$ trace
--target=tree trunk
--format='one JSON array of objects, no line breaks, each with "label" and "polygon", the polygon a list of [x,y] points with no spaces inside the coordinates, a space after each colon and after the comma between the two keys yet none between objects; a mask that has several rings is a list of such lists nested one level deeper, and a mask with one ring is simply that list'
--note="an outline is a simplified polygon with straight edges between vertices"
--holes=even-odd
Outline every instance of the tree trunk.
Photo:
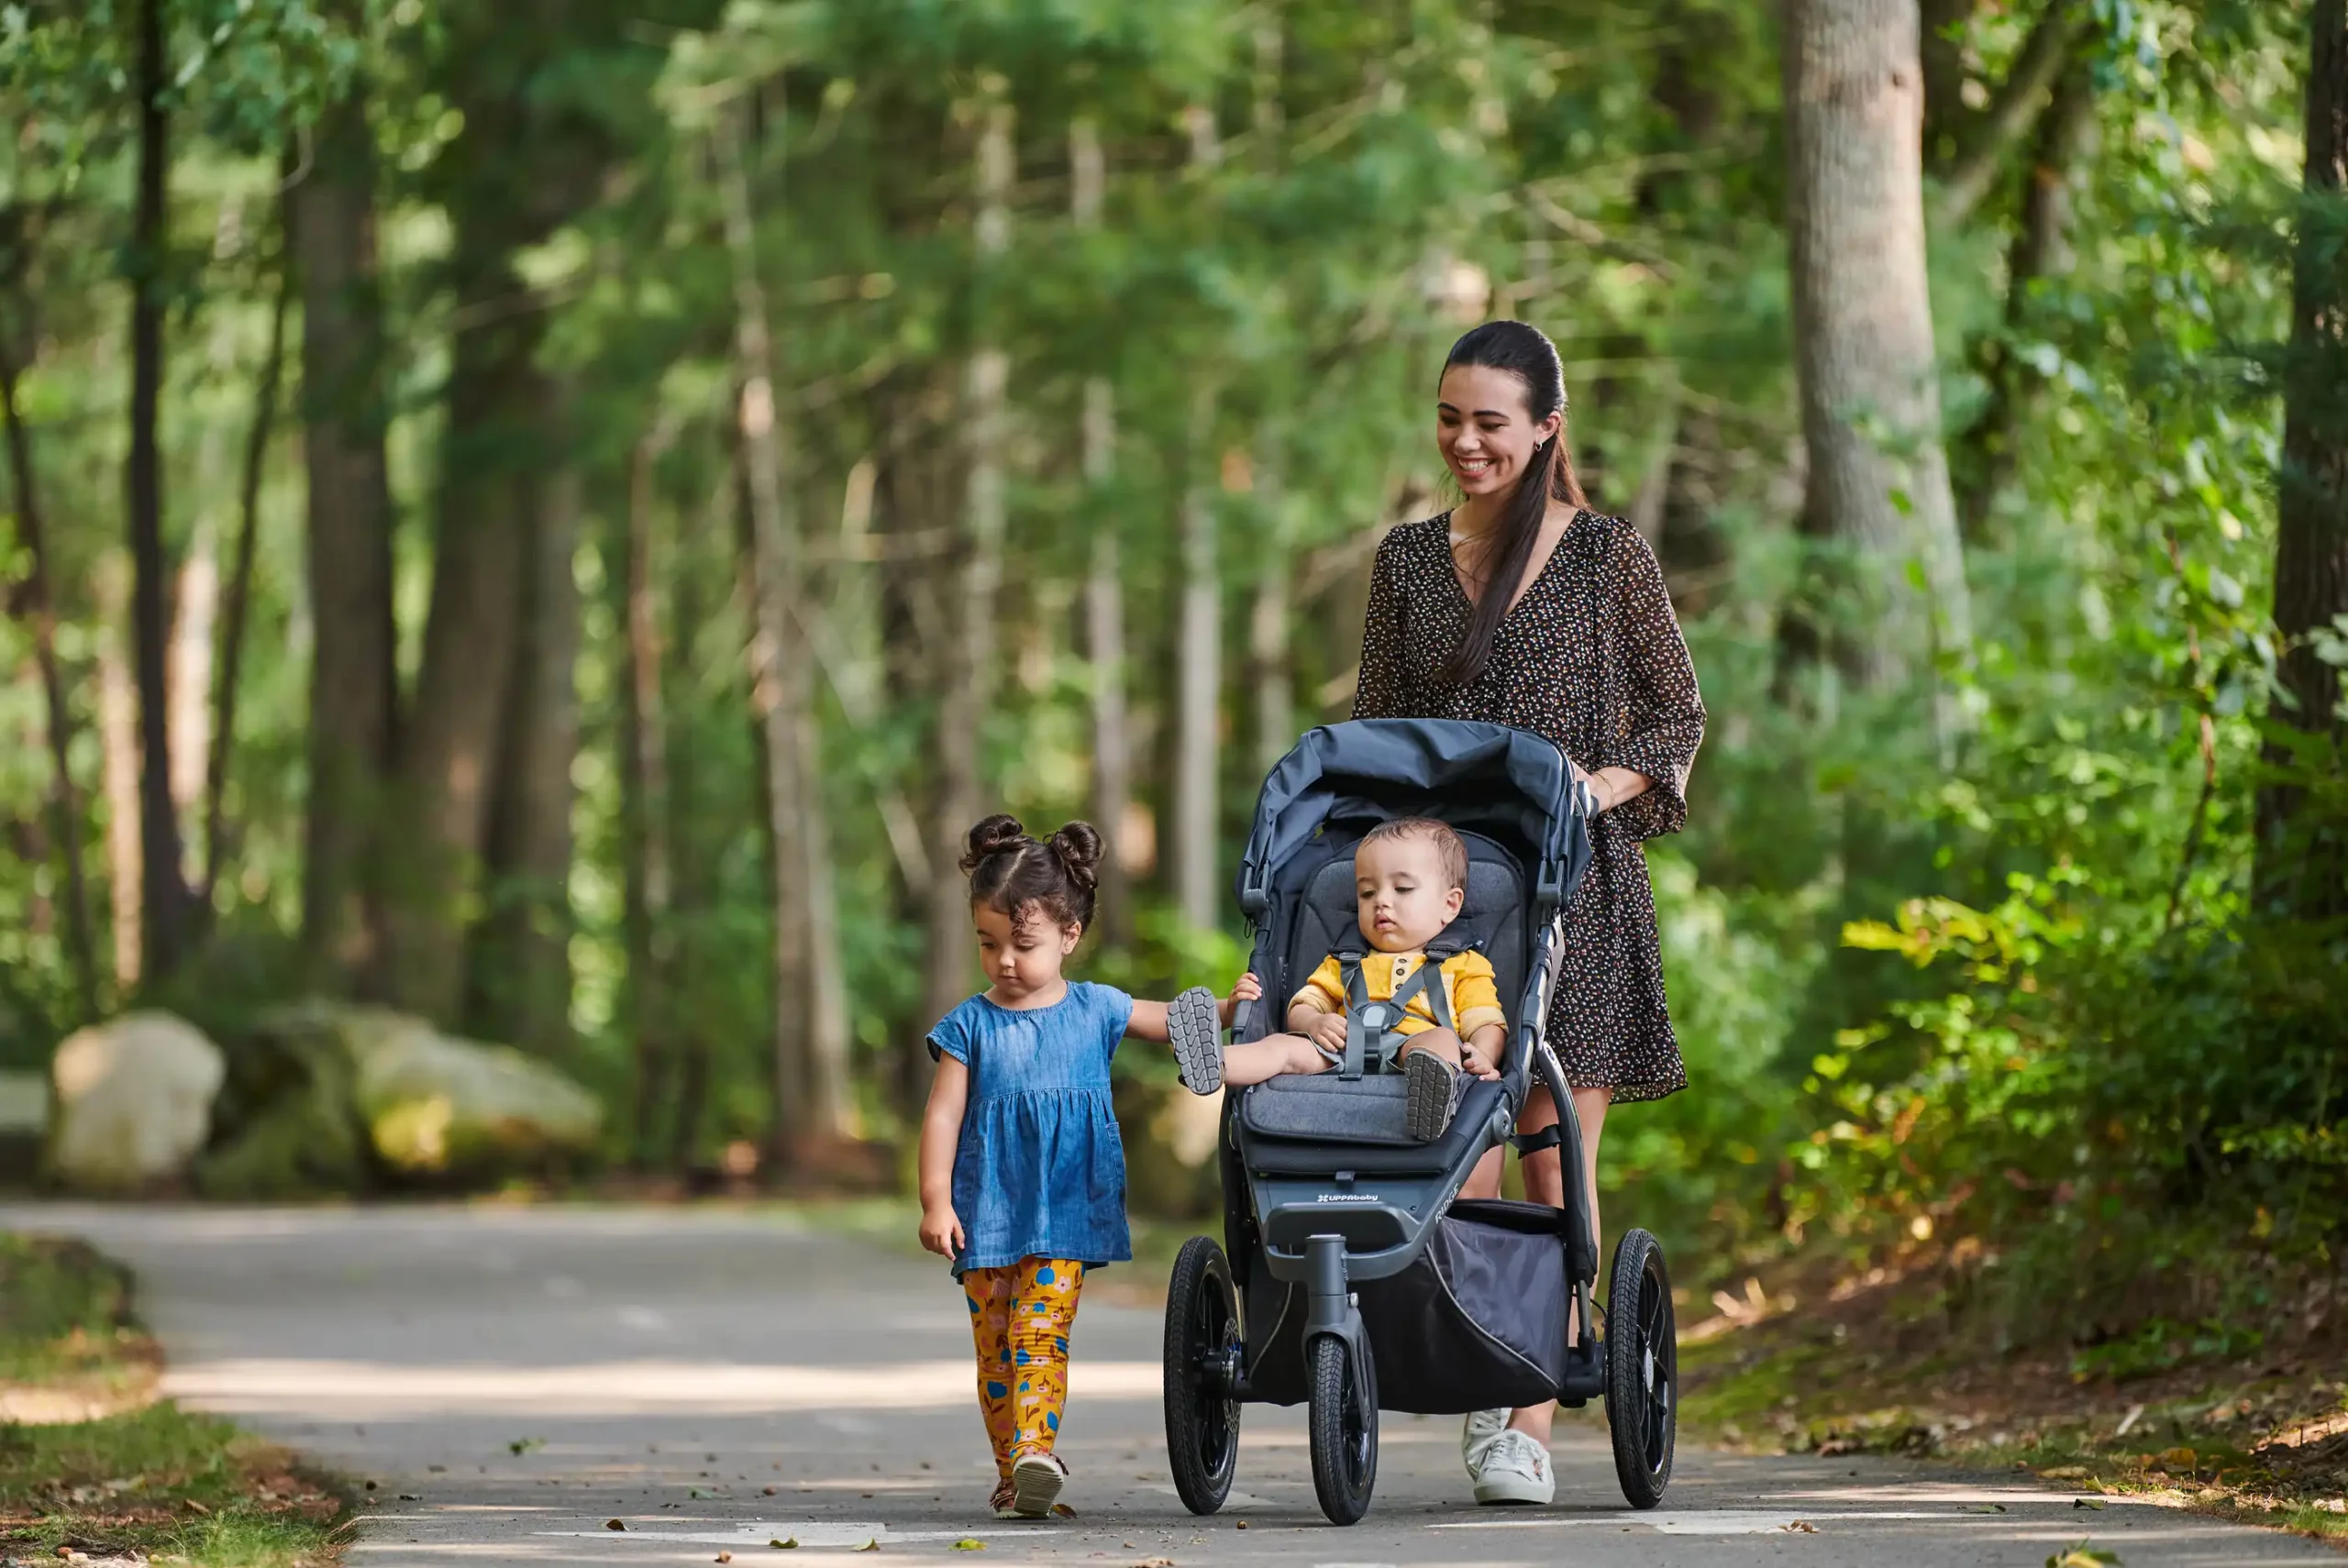
[{"label": "tree trunk", "polygon": [[[1218,794],[1222,597],[1217,557],[1214,438],[1217,392],[1210,379],[1193,393],[1186,453],[1187,476],[1178,520],[1180,587],[1179,595],[1171,840],[1173,892],[1177,911],[1186,925],[1202,931],[1217,924]],[[1206,178],[1221,157],[1213,111],[1194,105],[1187,116],[1191,136],[1190,163],[1195,176]]]},{"label": "tree trunk", "polygon": [[[511,320],[459,331],[452,344],[429,609],[411,716],[402,733],[397,809],[404,816],[399,861],[386,857],[382,883],[391,900],[387,921],[400,1005],[446,1023],[460,1016],[465,980],[464,896],[480,867],[504,724],[507,721],[519,621],[517,584],[526,556],[529,499],[517,411],[530,407],[542,384],[532,365],[536,337],[525,320]],[[480,243],[460,221],[457,242],[460,254]]]},{"label": "tree trunk", "polygon": [[968,369],[965,400],[968,476],[964,503],[961,570],[951,613],[953,649],[938,724],[938,780],[923,1023],[940,1018],[967,994],[973,966],[969,890],[958,868],[967,834],[983,809],[980,740],[996,690],[994,623],[1006,521],[1002,459],[1009,361],[992,341],[986,293],[999,272],[1009,240],[1009,193],[1014,172],[1012,106],[999,99],[985,105],[976,153],[975,272],[980,282],[980,331]]},{"label": "tree trunk", "polygon": [[471,980],[468,1018],[476,1032],[556,1058],[566,1055],[571,1043],[570,958],[572,770],[579,749],[579,716],[575,677],[580,646],[580,603],[573,570],[580,533],[580,480],[575,466],[552,455],[574,448],[570,388],[549,386],[537,436],[546,458],[522,489],[526,508],[519,599],[520,634],[515,643],[482,865],[485,913],[469,937]]},{"label": "tree trunk", "polygon": [[734,342],[740,389],[738,430],[749,524],[748,587],[754,622],[752,692],[768,769],[769,817],[772,839],[776,974],[775,1160],[786,1168],[809,1149],[852,1135],[847,1077],[848,1032],[844,975],[838,944],[835,878],[814,703],[813,640],[803,629],[812,611],[796,520],[790,504],[788,458],[777,414],[776,348],[758,260],[746,112],[737,109],[720,134],[725,226],[736,305]]},{"label": "tree trunk", "polygon": [[12,471],[16,531],[28,558],[26,577],[9,594],[12,604],[29,624],[43,691],[52,771],[50,800],[53,824],[64,867],[66,948],[83,1021],[94,1021],[98,1014],[97,960],[83,857],[84,822],[71,767],[72,722],[61,665],[56,647],[56,616],[44,523],[28,436],[17,407],[16,359],[4,325],[0,325],[0,421],[5,421],[6,447]]},{"label": "tree trunk", "polygon": [[115,977],[118,992],[127,993],[142,977],[143,883],[137,698],[131,670],[124,657],[127,615],[126,566],[121,558],[108,555],[98,567],[97,597],[102,631],[98,640],[99,707],[104,793],[105,799],[110,918]]},{"label": "tree trunk", "polygon": [[[670,911],[676,935],[666,972],[672,979],[668,994],[678,1002],[665,1016],[674,1042],[674,1108],[666,1152],[669,1167],[681,1176],[690,1172],[698,1152],[706,1098],[713,1038],[708,1008],[701,999],[709,976],[703,924],[716,875],[713,839],[730,836],[730,827],[713,833],[713,816],[726,824],[739,817],[737,801],[727,801],[722,816],[707,799],[690,705],[682,699],[694,690],[697,675],[696,645],[705,622],[701,561],[681,540],[670,575],[674,681],[681,701],[667,707],[670,725],[661,738],[667,767],[666,834],[673,868]],[[657,1121],[659,1103],[648,1099],[640,1111],[648,1128]]]},{"label": "tree trunk", "polygon": [[[2348,0],[2318,0],[2312,7],[2306,112],[2305,198],[2298,239],[2279,493],[2275,619],[2286,649],[2277,668],[2281,696],[2270,716],[2309,738],[2295,744],[2280,736],[2266,749],[2269,765],[2329,775],[2337,800],[2343,735],[2341,670],[2320,657],[2314,637],[2348,616],[2348,248],[2339,244],[2338,210],[2348,198]],[[2261,791],[2258,882],[2263,905],[2303,918],[2331,918],[2348,909],[2348,822],[2315,820],[2309,805],[2317,797],[2297,779],[2285,779]]]},{"label": "tree trunk", "polygon": [[226,789],[234,746],[242,660],[258,547],[260,497],[274,426],[282,370],[286,318],[295,278],[290,232],[286,233],[267,348],[256,391],[241,473],[237,543],[222,605],[212,705],[214,720],[205,785],[205,857],[201,888],[201,900],[209,907],[226,864]]},{"label": "tree trunk", "polygon": [[[1257,773],[1268,772],[1295,742],[1294,701],[1295,674],[1291,656],[1292,542],[1283,483],[1287,442],[1286,399],[1268,408],[1256,450],[1251,480],[1258,534],[1250,550],[1256,557],[1256,581],[1248,631],[1257,732],[1253,760]],[[1281,84],[1284,39],[1277,17],[1267,17],[1255,28],[1252,124],[1255,166],[1268,181],[1278,175],[1284,121]]]},{"label": "tree trunk", "polygon": [[[1842,663],[1864,686],[1892,687],[1917,671],[1934,652],[1962,659],[1969,655],[1970,613],[1941,426],[1927,273],[1920,149],[1921,87],[1915,7],[1865,0],[1789,0],[1783,44],[1789,159],[1789,235],[1797,357],[1808,458],[1805,530],[1855,558],[1843,580],[1847,591],[1881,587],[1859,631],[1836,635]],[[1909,567],[1922,559],[1925,603],[1908,588]]]},{"label": "tree trunk", "polygon": [[1963,533],[1967,542],[1983,543],[1999,501],[2014,484],[2019,464],[2017,445],[2042,379],[2015,355],[2015,343],[2030,326],[2035,284],[2069,270],[2067,237],[2077,171],[2093,151],[2096,105],[2091,67],[2085,59],[2074,59],[2042,120],[2031,160],[2023,173],[2017,230],[2009,251],[2003,335],[1988,348],[1985,376],[1988,388],[1987,403],[1965,442],[1966,480],[1959,495]]},{"label": "tree trunk", "polygon": [[670,861],[667,813],[670,808],[663,683],[664,657],[657,593],[669,562],[660,537],[655,479],[658,465],[674,436],[674,424],[665,421],[638,440],[632,454],[621,571],[610,575],[617,581],[626,646],[620,745],[624,875],[623,918],[627,1026],[633,1038],[634,1087],[630,1152],[638,1169],[651,1168],[660,1110],[672,1077],[675,1031],[671,1014],[673,941],[670,923]]},{"label": "tree trunk", "polygon": [[[1132,936],[1131,889],[1123,841],[1131,790],[1131,756],[1126,712],[1126,650],[1120,523],[1106,493],[1115,471],[1117,432],[1113,389],[1109,378],[1095,375],[1084,381],[1081,413],[1082,472],[1093,502],[1090,526],[1091,552],[1084,591],[1086,642],[1093,749],[1090,812],[1107,846],[1096,891],[1096,925],[1107,945],[1124,945]],[[1105,198],[1105,163],[1095,121],[1084,116],[1070,123],[1072,218],[1080,231],[1098,228]]]},{"label": "tree trunk", "polygon": [[170,239],[168,208],[169,120],[163,99],[169,84],[161,0],[141,0],[136,17],[138,127],[135,209],[129,250],[131,383],[126,491],[129,542],[134,568],[132,618],[140,745],[139,816],[142,870],[142,944],[146,973],[155,978],[170,974],[185,954],[188,910],[176,813],[172,803],[169,712],[167,583],[170,574],[163,541],[159,408],[164,369],[164,324]]},{"label": "tree trunk", "polygon": [[[289,266],[299,278],[302,299],[302,421],[306,488],[306,572],[313,623],[302,942],[313,983],[342,994],[378,994],[385,982],[383,914],[372,873],[374,824],[385,808],[397,733],[391,505],[384,446],[388,408],[375,208],[375,160],[364,96],[356,86],[320,116],[308,172],[287,190],[283,211]],[[256,446],[248,451],[248,497],[257,494],[260,425]]]}]

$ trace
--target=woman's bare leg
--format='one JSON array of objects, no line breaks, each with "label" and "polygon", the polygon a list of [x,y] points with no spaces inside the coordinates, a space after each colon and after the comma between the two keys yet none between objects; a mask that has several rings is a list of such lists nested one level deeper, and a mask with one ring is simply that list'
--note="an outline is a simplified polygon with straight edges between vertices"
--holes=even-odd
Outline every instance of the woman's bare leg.
[{"label": "woman's bare leg", "polygon": [[1245,1087],[1287,1074],[1312,1074],[1328,1071],[1333,1066],[1310,1041],[1301,1035],[1284,1033],[1267,1036],[1257,1041],[1225,1046],[1222,1059],[1223,1082],[1227,1086]]},{"label": "woman's bare leg", "polygon": [[[1582,1187],[1589,1215],[1594,1246],[1601,1233],[1595,1176],[1599,1144],[1611,1094],[1611,1088],[1577,1088],[1571,1094],[1583,1145]],[[1523,1162],[1527,1200],[1560,1208],[1565,1205],[1561,1150],[1550,1150],[1527,1157]],[[1552,1403],[1514,1410],[1509,1424],[1545,1443],[1550,1436],[1555,1408]],[[1533,1132],[1556,1124],[1555,1106],[1546,1095],[1535,1095],[1519,1122],[1520,1132]],[[1577,1307],[1568,1305],[1568,1333],[1578,1334]]]}]

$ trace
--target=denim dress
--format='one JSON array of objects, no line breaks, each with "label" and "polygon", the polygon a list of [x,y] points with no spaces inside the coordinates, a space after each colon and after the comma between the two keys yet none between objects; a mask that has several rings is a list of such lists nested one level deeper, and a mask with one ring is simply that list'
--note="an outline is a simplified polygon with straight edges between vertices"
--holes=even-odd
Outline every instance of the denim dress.
[{"label": "denim dress", "polygon": [[952,1203],[965,1231],[965,1249],[954,1262],[954,1273],[1008,1265],[1029,1257],[1061,1259],[1095,1265],[1132,1257],[1125,1206],[1125,1164],[1112,1102],[1110,1063],[1130,1021],[1134,999],[1115,988],[1071,982],[1063,999],[1047,1007],[1015,1011],[976,995],[947,1014],[927,1037],[932,1055],[950,1056],[969,1068],[970,1083],[952,1177]]}]

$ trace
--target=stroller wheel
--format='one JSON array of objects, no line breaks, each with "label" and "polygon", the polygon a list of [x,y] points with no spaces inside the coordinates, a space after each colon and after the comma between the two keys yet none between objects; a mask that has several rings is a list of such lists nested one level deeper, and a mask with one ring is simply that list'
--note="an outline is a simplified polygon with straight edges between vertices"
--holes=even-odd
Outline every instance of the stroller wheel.
[{"label": "stroller wheel", "polygon": [[1335,1524],[1352,1525],[1366,1514],[1374,1486],[1378,1455],[1378,1400],[1374,1364],[1366,1357],[1357,1357],[1345,1341],[1333,1334],[1315,1339],[1311,1353],[1310,1452],[1317,1497],[1326,1517]]},{"label": "stroller wheel", "polygon": [[1164,1322],[1163,1404],[1170,1470],[1180,1497],[1191,1513],[1204,1515],[1218,1511],[1229,1493],[1235,1472],[1241,1408],[1228,1394],[1241,1364],[1241,1333],[1231,1272],[1221,1247],[1202,1235],[1187,1241],[1179,1253],[1170,1276]]},{"label": "stroller wheel", "polygon": [[1676,1433],[1676,1321],[1661,1245],[1648,1231],[1633,1228],[1621,1238],[1614,1255],[1607,1298],[1605,1399],[1618,1477],[1625,1496],[1634,1507],[1652,1508],[1659,1503],[1671,1477]]}]

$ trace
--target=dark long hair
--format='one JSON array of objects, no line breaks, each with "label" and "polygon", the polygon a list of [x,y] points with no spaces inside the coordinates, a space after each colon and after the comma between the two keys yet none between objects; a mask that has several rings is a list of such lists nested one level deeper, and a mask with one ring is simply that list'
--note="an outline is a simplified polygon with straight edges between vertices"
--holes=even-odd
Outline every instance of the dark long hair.
[{"label": "dark long hair", "polygon": [[[1537,544],[1551,499],[1581,508],[1588,504],[1570,456],[1564,424],[1536,447],[1514,491],[1503,504],[1494,543],[1477,564],[1480,586],[1466,634],[1444,673],[1445,680],[1462,687],[1478,679],[1489,660],[1497,632]],[[1523,383],[1527,413],[1535,425],[1567,408],[1560,358],[1553,342],[1538,329],[1519,320],[1495,320],[1472,329],[1455,343],[1443,368],[1475,367],[1504,371]]]},{"label": "dark long hair", "polygon": [[1054,925],[1091,926],[1103,845],[1101,835],[1088,823],[1071,821],[1044,841],[1027,834],[1017,818],[1000,813],[984,820],[970,829],[960,867],[970,878],[971,899],[1010,917],[1015,931],[1024,928],[1029,909],[1039,909]]}]

